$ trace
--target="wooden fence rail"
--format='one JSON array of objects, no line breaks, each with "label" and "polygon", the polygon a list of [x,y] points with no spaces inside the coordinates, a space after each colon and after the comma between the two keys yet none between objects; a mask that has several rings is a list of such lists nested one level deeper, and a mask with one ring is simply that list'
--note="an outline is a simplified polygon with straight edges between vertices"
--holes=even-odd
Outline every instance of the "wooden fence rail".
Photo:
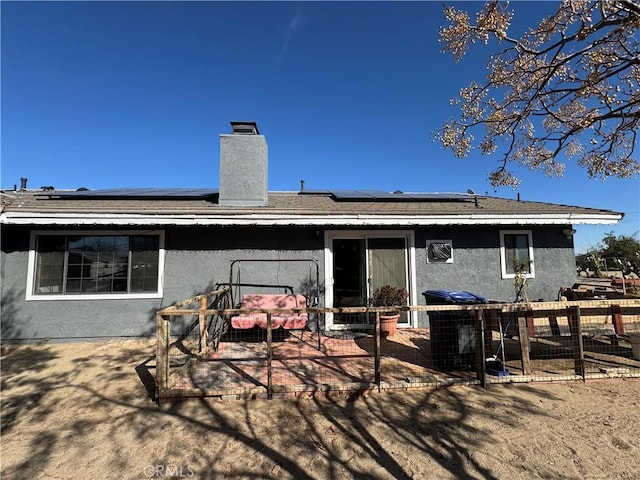
[{"label": "wooden fence rail", "polygon": [[[483,386],[487,383],[485,362],[488,334],[496,330],[496,318],[514,318],[520,342],[523,375],[531,374],[531,362],[528,339],[536,335],[536,323],[546,322],[552,335],[560,335],[559,318],[566,318],[573,343],[575,374],[585,379],[585,362],[582,341],[582,330],[588,318],[610,319],[616,335],[625,335],[625,325],[635,324],[640,334],[640,299],[603,300],[480,304],[470,305],[417,305],[402,307],[401,311],[426,312],[473,312],[476,326],[476,377]],[[194,316],[198,318],[198,327],[197,331],[200,355],[204,355],[209,349],[208,342],[207,319],[214,317],[228,319],[234,315],[245,313],[267,313],[267,393],[270,398],[273,392],[271,361],[273,356],[271,315],[285,313],[330,314],[373,313],[375,317],[373,352],[374,362],[374,381],[379,390],[381,386],[381,372],[379,315],[385,311],[384,307],[376,307],[259,309],[209,308],[212,304],[228,307],[228,288],[224,288],[194,297],[160,310],[156,314],[157,335],[156,356],[156,386],[159,399],[169,388],[170,362],[169,352],[172,341],[171,323],[174,317]]]}]

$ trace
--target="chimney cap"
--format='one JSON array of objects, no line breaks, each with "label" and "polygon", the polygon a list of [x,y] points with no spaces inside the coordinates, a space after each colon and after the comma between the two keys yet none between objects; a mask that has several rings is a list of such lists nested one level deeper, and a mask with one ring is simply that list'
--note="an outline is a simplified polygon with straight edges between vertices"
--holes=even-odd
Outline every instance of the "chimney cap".
[{"label": "chimney cap", "polygon": [[232,132],[235,134],[256,135],[260,135],[256,122],[252,121],[231,121],[230,123],[232,127]]}]

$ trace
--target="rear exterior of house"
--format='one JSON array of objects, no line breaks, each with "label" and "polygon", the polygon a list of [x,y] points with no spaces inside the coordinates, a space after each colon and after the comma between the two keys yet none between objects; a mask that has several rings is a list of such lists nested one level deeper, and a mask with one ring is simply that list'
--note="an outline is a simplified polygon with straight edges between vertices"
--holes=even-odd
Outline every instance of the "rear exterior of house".
[{"label": "rear exterior of house", "polygon": [[[16,341],[88,339],[155,335],[154,312],[184,299],[229,284],[244,291],[288,287],[296,293],[305,293],[323,307],[364,306],[374,288],[388,283],[408,288],[411,305],[424,304],[423,291],[438,289],[468,290],[492,300],[514,301],[514,258],[523,263],[529,280],[528,299],[556,300],[559,288],[571,285],[576,277],[572,231],[575,224],[609,224],[618,222],[623,214],[606,210],[513,200],[472,194],[412,193],[367,191],[303,190],[296,192],[269,192],[267,188],[267,143],[253,122],[232,122],[233,133],[220,136],[220,184],[218,189],[128,189],[95,191],[21,190],[3,192],[1,269],[2,281],[2,341]],[[321,329],[362,328],[361,319],[328,315]],[[425,326],[429,319],[414,312],[401,318],[401,327]]]}]

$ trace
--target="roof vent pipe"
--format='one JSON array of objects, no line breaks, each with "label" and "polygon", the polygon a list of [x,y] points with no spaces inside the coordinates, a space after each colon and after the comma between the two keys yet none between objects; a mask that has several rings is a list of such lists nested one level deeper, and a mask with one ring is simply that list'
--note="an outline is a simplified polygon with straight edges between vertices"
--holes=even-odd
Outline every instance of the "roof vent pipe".
[{"label": "roof vent pipe", "polygon": [[28,179],[24,177],[21,177],[21,190],[23,190],[23,191],[27,189],[27,183]]}]

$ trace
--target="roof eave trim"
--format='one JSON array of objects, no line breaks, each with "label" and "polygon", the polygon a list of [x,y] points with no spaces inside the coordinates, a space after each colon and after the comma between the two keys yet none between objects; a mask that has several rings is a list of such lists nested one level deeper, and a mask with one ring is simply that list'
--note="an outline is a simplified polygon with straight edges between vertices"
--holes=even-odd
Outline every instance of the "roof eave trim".
[{"label": "roof eave trim", "polygon": [[221,225],[254,225],[258,226],[281,225],[320,226],[366,226],[477,225],[549,225],[586,224],[599,225],[614,224],[622,220],[623,214],[613,213],[540,214],[522,215],[489,215],[485,214],[459,215],[433,215],[417,216],[395,215],[296,215],[274,214],[270,215],[260,214],[214,216],[208,215],[141,215],[119,214],[42,214],[23,212],[5,212],[0,217],[0,223],[7,225],[58,225],[62,226],[85,225],[115,225],[119,226],[136,225],[194,226]]}]

